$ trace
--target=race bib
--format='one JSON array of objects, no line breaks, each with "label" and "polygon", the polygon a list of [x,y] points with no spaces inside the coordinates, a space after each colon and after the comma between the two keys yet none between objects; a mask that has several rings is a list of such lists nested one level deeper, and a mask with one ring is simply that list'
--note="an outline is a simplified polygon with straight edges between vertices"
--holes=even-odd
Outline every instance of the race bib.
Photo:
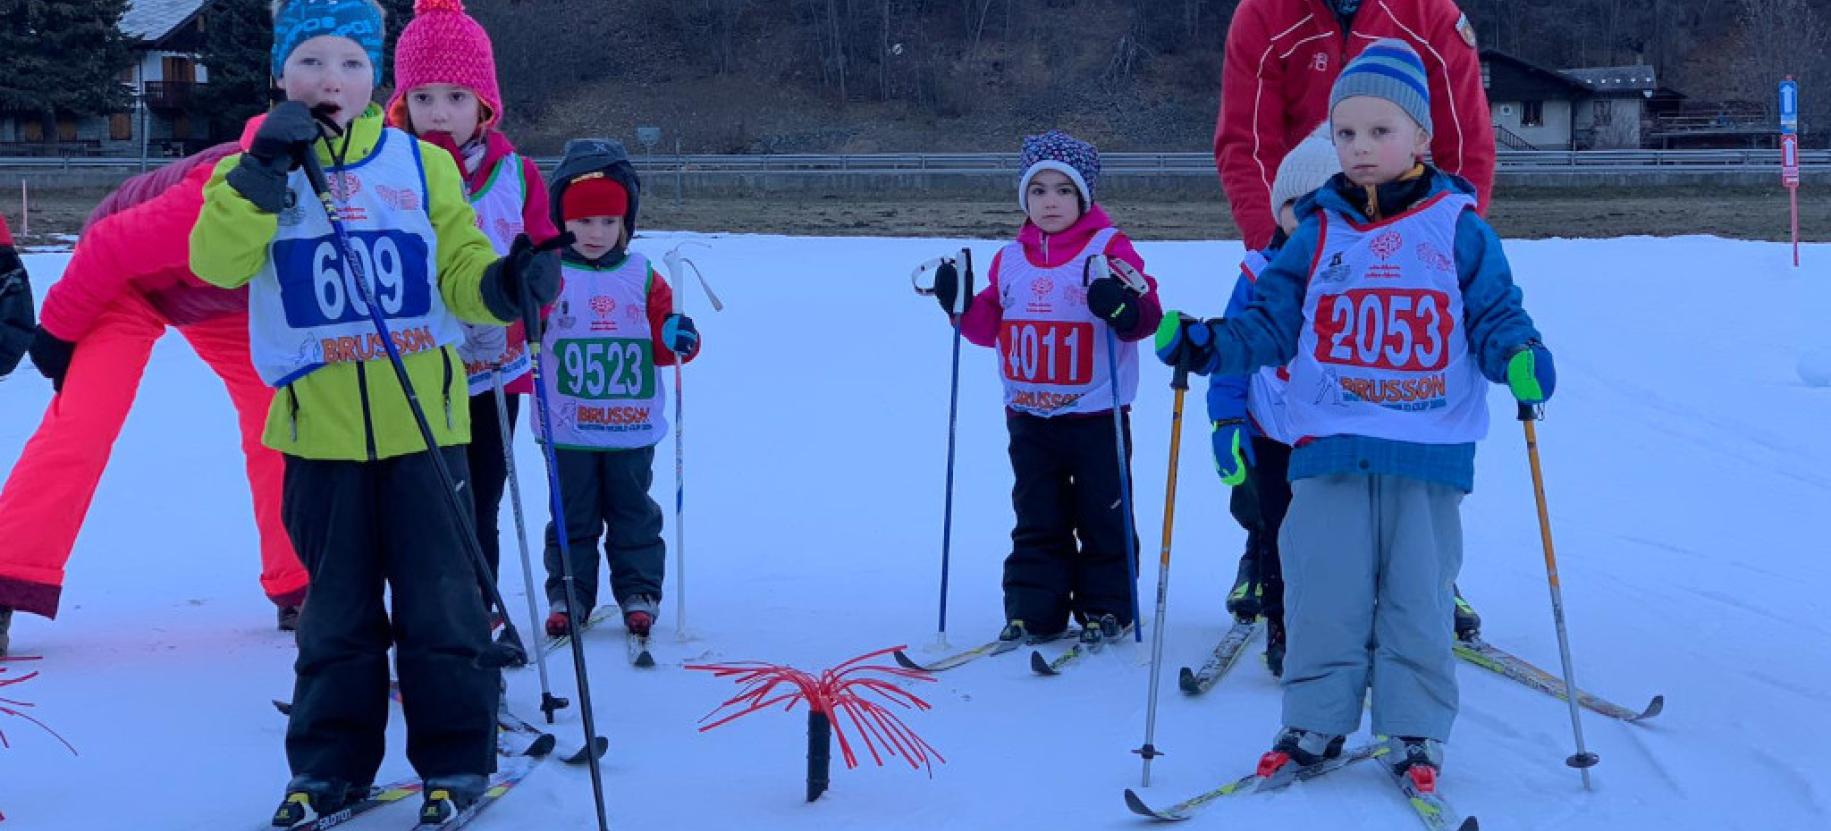
[{"label": "race bib", "polygon": [[[285,318],[289,327],[301,330],[368,319],[369,309],[356,282],[358,270],[346,264],[334,236],[275,240],[273,250]],[[429,258],[425,241],[417,235],[390,230],[352,231],[348,237],[362,275],[367,275],[373,296],[386,319],[426,316],[431,307],[431,282],[427,273]]]},{"label": "race bib", "polygon": [[1451,299],[1442,291],[1416,288],[1355,289],[1319,297],[1315,320],[1317,340],[1314,357],[1319,363],[1408,372],[1431,372],[1443,370],[1449,361],[1448,341],[1456,322],[1448,313]]},{"label": "race bib", "polygon": [[646,339],[588,338],[558,340],[553,348],[559,364],[558,382],[560,392],[571,397],[596,400],[647,399],[656,394],[656,377],[652,356],[653,344]]},{"label": "race bib", "polygon": [[1040,385],[1081,386],[1091,382],[1094,371],[1094,329],[1092,323],[1042,320],[1005,320],[1002,325],[999,338],[1003,372],[1007,380]]}]

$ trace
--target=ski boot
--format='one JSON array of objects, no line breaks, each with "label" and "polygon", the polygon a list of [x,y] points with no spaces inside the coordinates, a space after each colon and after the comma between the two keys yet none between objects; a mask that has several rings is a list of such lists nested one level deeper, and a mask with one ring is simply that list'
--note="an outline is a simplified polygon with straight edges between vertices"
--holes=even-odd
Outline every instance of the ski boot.
[{"label": "ski boot", "polygon": [[273,816],[272,826],[276,828],[293,828],[341,811],[366,797],[369,790],[368,786],[355,786],[340,780],[323,779],[306,775],[294,776],[288,784],[285,798]]},{"label": "ski boot", "polygon": [[1287,645],[1286,628],[1281,620],[1274,620],[1268,617],[1266,621],[1266,647],[1264,655],[1266,666],[1274,678],[1282,678]]},{"label": "ski boot", "polygon": [[569,615],[563,608],[553,608],[546,619],[544,625],[544,629],[548,637],[553,638],[566,637],[569,633]]},{"label": "ski boot", "polygon": [[651,595],[641,594],[622,599],[618,604],[623,613],[626,630],[632,635],[643,638],[649,637],[653,624],[659,613],[659,604]]},{"label": "ski boot", "polygon": [[1227,612],[1240,622],[1250,622],[1261,614],[1262,587],[1254,578],[1256,563],[1253,557],[1253,552],[1249,551],[1241,556],[1234,584],[1227,597],[1225,607]]},{"label": "ski boot", "polygon": [[1273,748],[1262,756],[1258,764],[1257,773],[1260,778],[1269,778],[1290,763],[1294,763],[1301,767],[1308,767],[1340,756],[1346,736],[1334,736],[1287,726],[1276,737]]},{"label": "ski boot", "polygon": [[10,627],[13,616],[13,609],[9,607],[0,607],[0,657],[6,656],[10,643]]},{"label": "ski boot", "polygon": [[422,807],[420,813],[420,824],[425,825],[436,825],[446,822],[481,799],[488,789],[488,777],[478,774],[455,774],[429,778],[424,781]]},{"label": "ski boot", "polygon": [[1435,739],[1402,736],[1388,739],[1394,748],[1389,755],[1391,767],[1395,773],[1406,776],[1420,793],[1434,793],[1444,758],[1443,744]]},{"label": "ski boot", "polygon": [[1097,647],[1105,641],[1117,639],[1123,631],[1115,615],[1108,613],[1084,622],[1079,635],[1079,642],[1084,646]]},{"label": "ski boot", "polygon": [[284,632],[296,632],[298,628],[302,607],[298,605],[280,606],[277,611],[277,630]]},{"label": "ski boot", "polygon": [[1456,637],[1460,641],[1472,642],[1480,638],[1481,617],[1465,599],[1460,594],[1459,589],[1453,586],[1454,598],[1454,625]]}]

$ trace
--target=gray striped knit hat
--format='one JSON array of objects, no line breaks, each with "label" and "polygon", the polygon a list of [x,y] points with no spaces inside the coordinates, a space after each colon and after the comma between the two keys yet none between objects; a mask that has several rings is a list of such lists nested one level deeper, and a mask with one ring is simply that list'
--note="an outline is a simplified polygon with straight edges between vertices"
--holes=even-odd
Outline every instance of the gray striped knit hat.
[{"label": "gray striped knit hat", "polygon": [[1372,43],[1345,67],[1332,88],[1329,103],[1331,113],[1340,102],[1348,98],[1363,96],[1380,98],[1390,101],[1402,109],[1428,133],[1433,132],[1430,110],[1430,92],[1425,68],[1417,52],[1403,40],[1387,38]]}]

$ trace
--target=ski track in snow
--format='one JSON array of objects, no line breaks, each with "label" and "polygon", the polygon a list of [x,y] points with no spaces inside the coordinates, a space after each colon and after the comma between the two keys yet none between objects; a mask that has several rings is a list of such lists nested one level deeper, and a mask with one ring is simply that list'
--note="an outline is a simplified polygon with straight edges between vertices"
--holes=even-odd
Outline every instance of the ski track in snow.
[{"label": "ski track in snow", "polygon": [[[628,667],[615,628],[587,636],[613,827],[630,828],[1139,828],[1119,794],[1138,783],[1150,644],[1117,644],[1050,679],[1032,675],[1023,649],[912,685],[936,709],[902,715],[949,760],[930,776],[901,764],[834,771],[832,791],[814,806],[802,803],[804,716],[761,713],[701,735],[698,721],[735,690],[729,682],[679,670],[682,663],[758,659],[818,670],[870,649],[904,643],[920,658],[934,640],[950,335],[932,301],[909,291],[908,268],[966,244],[983,270],[998,247],[989,241],[801,238],[651,233],[634,246],[655,257],[683,239],[728,306],[715,315],[690,278],[674,288],[707,337],[704,357],[687,368],[689,642],[674,639],[674,600],[665,600],[650,672]],[[1573,749],[1565,704],[1469,665],[1460,670],[1463,712],[1450,746],[1444,793],[1488,828],[1561,830],[1831,827],[1827,797],[1831,648],[1821,600],[1831,579],[1820,523],[1831,486],[1831,392],[1802,386],[1793,368],[1803,346],[1830,346],[1831,289],[1821,280],[1831,245],[1807,246],[1796,272],[1783,245],[1688,237],[1511,242],[1507,254],[1559,364],[1561,385],[1540,437],[1578,677],[1583,687],[1632,708],[1663,692],[1668,710],[1643,726],[1583,714],[1588,745],[1603,756],[1590,794],[1562,761]],[[290,698],[292,650],[256,585],[258,561],[233,419],[221,387],[178,337],[161,339],[72,558],[60,619],[17,618],[13,646],[42,677],[8,691],[80,749],[78,758],[27,724],[0,717],[0,808],[18,829],[116,828],[124,805],[145,828],[260,829],[288,776],[272,698]],[[1220,605],[1242,541],[1210,462],[1200,378],[1188,395],[1162,693],[1150,802],[1169,803],[1249,771],[1277,728],[1280,699],[1255,650],[1207,695],[1189,699],[1175,687],[1176,667],[1199,664],[1225,627]],[[1493,642],[1554,671],[1558,664],[1523,442],[1504,388],[1492,389],[1492,432],[1478,454],[1477,491],[1464,501],[1464,587]],[[999,626],[999,568],[1008,543],[1010,479],[993,353],[967,345],[963,355],[950,639],[956,648],[981,642]],[[1414,828],[1402,801],[1373,768],[1356,768],[1278,794],[1211,806],[1190,827]],[[1169,424],[1168,372],[1145,355],[1133,424],[1141,603],[1153,604]],[[1238,243],[1141,243],[1168,307],[1217,315],[1234,280]],[[593,826],[585,771],[548,763],[478,821],[477,829]],[[0,386],[0,466],[10,469],[50,396],[28,366]],[[529,520],[545,520],[542,461],[524,426],[515,445]],[[658,448],[654,494],[672,519],[672,438]],[[535,672],[510,673],[510,704],[537,718]],[[396,717],[381,780],[409,776]],[[68,254],[25,255],[42,294]],[[410,809],[389,809],[351,824],[352,830],[408,826]],[[568,654],[550,663],[558,694],[576,698]],[[512,610],[523,609],[520,568],[506,568],[502,588]],[[578,741],[577,708],[561,713],[561,740]]]}]

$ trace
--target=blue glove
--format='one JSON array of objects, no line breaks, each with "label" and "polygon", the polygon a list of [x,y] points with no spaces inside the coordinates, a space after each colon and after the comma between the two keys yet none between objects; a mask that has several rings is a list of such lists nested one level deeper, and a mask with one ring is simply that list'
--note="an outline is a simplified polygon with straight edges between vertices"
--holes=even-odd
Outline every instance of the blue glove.
[{"label": "blue glove", "polygon": [[1543,345],[1535,340],[1527,342],[1511,355],[1507,364],[1507,383],[1515,398],[1522,404],[1533,405],[1545,402],[1553,395],[1556,383],[1556,373],[1551,354]]},{"label": "blue glove", "polygon": [[1162,362],[1172,367],[1183,366],[1198,374],[1205,374],[1213,359],[1213,337],[1209,321],[1202,321],[1173,309],[1165,315],[1156,332],[1155,339],[1155,352]]},{"label": "blue glove", "polygon": [[1244,483],[1250,466],[1254,463],[1252,445],[1245,420],[1234,418],[1213,422],[1212,439],[1216,468],[1224,484],[1234,487]]},{"label": "blue glove", "polygon": [[691,318],[683,314],[675,313],[665,319],[662,330],[662,342],[675,354],[684,358],[691,358],[699,349],[700,337]]}]

